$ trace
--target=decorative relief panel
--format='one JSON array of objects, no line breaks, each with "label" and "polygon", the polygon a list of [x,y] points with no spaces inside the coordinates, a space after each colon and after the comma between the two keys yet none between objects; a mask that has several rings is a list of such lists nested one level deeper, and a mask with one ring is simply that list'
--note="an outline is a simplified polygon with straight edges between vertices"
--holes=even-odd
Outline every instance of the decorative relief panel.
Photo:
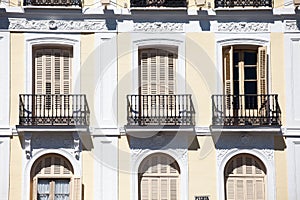
[{"label": "decorative relief panel", "polygon": [[157,22],[147,22],[143,23],[134,23],[134,31],[152,32],[182,32],[184,29],[184,24],[182,23],[175,23],[167,22],[169,23]]},{"label": "decorative relief panel", "polygon": [[104,31],[108,30],[108,29],[105,22],[103,21],[98,21],[94,20],[86,21],[64,20],[29,20],[22,18],[10,18],[9,21],[9,29],[18,30],[47,30],[74,31]]},{"label": "decorative relief panel", "polygon": [[247,22],[231,22],[227,23],[218,23],[218,31],[227,32],[265,32],[269,31],[269,23],[248,22]]}]

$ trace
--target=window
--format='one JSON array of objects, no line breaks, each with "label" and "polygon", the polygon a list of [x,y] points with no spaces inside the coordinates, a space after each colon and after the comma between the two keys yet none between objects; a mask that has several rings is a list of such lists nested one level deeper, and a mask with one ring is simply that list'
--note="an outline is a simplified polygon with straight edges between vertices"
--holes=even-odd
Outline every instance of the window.
[{"label": "window", "polygon": [[57,47],[49,48],[39,47],[34,49],[34,81],[33,90],[35,94],[68,94],[71,92],[72,64],[72,47],[65,48]]},{"label": "window", "polygon": [[179,167],[177,163],[174,159],[169,156],[162,154],[154,154],[145,159],[142,163],[139,169],[139,200],[180,200],[179,194],[179,190],[180,172]]},{"label": "window", "polygon": [[139,49],[139,60],[140,78],[139,76],[140,84],[140,94],[143,95],[160,95],[158,94],[166,95],[175,93],[175,86],[176,82],[175,78],[177,58],[176,50],[170,48],[169,50],[161,49]]},{"label": "window", "polygon": [[223,49],[224,67],[224,92],[227,97],[227,107],[233,106],[233,109],[237,109],[241,110],[246,109],[257,109],[259,104],[261,103],[267,94],[267,60],[266,47],[248,46],[231,46]]},{"label": "window", "polygon": [[266,196],[265,191],[266,169],[262,162],[257,158],[251,155],[247,154],[241,154],[232,158],[227,164],[225,168],[225,174],[224,172],[225,177],[226,199],[229,200],[264,200]]},{"label": "window", "polygon": [[73,169],[71,165],[68,160],[63,157],[59,155],[54,154],[50,154],[42,157],[35,162],[31,171],[32,190],[31,199],[38,200],[75,200],[79,199],[80,195],[80,178],[75,178],[73,174]]}]

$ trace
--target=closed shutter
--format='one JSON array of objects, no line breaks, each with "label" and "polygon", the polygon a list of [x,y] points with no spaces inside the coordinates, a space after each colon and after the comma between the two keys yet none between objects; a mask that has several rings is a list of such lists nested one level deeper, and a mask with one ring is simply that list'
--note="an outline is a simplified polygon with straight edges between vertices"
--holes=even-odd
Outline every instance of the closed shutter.
[{"label": "closed shutter", "polygon": [[159,94],[174,94],[175,88],[175,70],[176,58],[175,54],[165,50],[157,49],[144,49],[140,51],[140,75],[141,95],[150,95],[150,94],[154,95]]},{"label": "closed shutter", "polygon": [[71,90],[71,57],[72,59],[71,49],[39,49],[35,51],[35,84],[34,88],[35,94],[69,94]]},{"label": "closed shutter", "polygon": [[[235,157],[229,161],[225,169],[226,195],[226,200],[265,200],[265,182],[264,184],[265,176],[265,169],[261,162],[256,158],[250,155],[242,154]],[[232,171],[232,167],[234,168]]]}]

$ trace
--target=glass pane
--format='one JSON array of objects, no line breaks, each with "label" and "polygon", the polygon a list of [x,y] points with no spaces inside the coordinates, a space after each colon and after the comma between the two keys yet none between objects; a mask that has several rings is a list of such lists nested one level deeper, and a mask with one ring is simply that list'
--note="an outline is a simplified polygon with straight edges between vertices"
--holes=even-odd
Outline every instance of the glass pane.
[{"label": "glass pane", "polygon": [[239,53],[238,52],[234,52],[233,57],[233,65],[238,65],[239,61]]},{"label": "glass pane", "polygon": [[50,180],[43,179],[39,179],[38,181],[37,190],[37,199],[40,200],[48,200],[49,198],[50,184]]},{"label": "glass pane", "polygon": [[239,81],[234,81],[234,93],[232,94],[236,95],[239,95]]},{"label": "glass pane", "polygon": [[257,56],[256,52],[245,52],[244,55],[244,64],[247,65],[256,65],[257,63]]},{"label": "glass pane", "polygon": [[256,81],[257,77],[256,67],[245,67],[244,70],[244,74],[245,80],[254,79],[255,79]]},{"label": "glass pane", "polygon": [[257,81],[245,81],[244,84],[244,88],[245,94],[257,94]]},{"label": "glass pane", "polygon": [[233,69],[233,80],[239,80],[239,67],[238,66],[234,66]]},{"label": "glass pane", "polygon": [[55,200],[69,200],[69,180],[55,180]]}]

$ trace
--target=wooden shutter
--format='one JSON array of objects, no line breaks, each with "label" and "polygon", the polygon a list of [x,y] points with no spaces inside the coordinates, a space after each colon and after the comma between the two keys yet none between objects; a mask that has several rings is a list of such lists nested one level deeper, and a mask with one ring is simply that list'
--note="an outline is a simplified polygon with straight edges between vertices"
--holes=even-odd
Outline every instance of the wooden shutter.
[{"label": "wooden shutter", "polygon": [[73,191],[72,198],[73,196],[72,200],[81,200],[81,194],[82,196],[81,191],[81,179],[77,177],[78,178],[74,178],[73,181]]},{"label": "wooden shutter", "polygon": [[258,65],[257,69],[258,85],[258,89],[257,93],[260,94],[267,94],[267,87],[268,89],[267,82],[267,48],[265,47],[259,47],[258,50]]},{"label": "wooden shutter", "polygon": [[32,196],[33,200],[37,200],[37,186],[38,188],[37,183],[37,178],[35,178],[37,177],[33,178],[32,185]]},{"label": "wooden shutter", "polygon": [[223,63],[224,67],[224,91],[225,95],[229,95],[233,94],[233,49],[232,45],[229,49],[225,49],[224,52],[224,59]]},{"label": "wooden shutter", "polygon": [[41,49],[35,50],[35,94],[69,94],[71,90],[71,86],[72,56],[71,49],[53,49]]},{"label": "wooden shutter", "polygon": [[175,88],[175,81],[176,55],[168,51],[159,49],[144,49],[140,51],[140,74],[141,94],[146,95],[153,94],[151,95],[162,94],[174,94]]},{"label": "wooden shutter", "polygon": [[149,200],[149,180],[147,178],[143,178],[141,181],[141,194],[142,200]]}]

